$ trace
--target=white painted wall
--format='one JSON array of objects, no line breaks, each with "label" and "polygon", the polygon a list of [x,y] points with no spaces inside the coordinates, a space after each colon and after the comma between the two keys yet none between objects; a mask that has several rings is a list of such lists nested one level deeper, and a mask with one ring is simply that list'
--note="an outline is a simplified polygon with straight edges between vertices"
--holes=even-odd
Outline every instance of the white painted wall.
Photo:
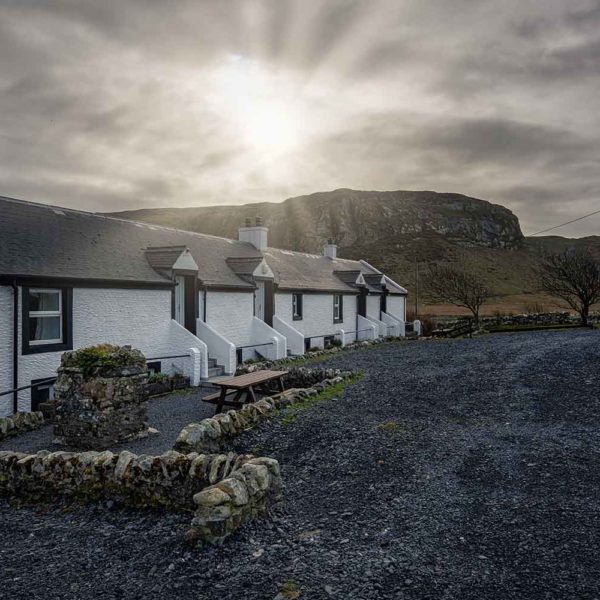
[{"label": "white painted wall", "polygon": [[305,354],[304,336],[290,324],[283,320],[275,314],[273,317],[273,328],[275,329],[285,337],[287,341],[287,347],[292,354],[297,356]]},{"label": "white painted wall", "polygon": [[387,300],[386,309],[387,307],[387,313],[396,318],[402,321],[405,321],[406,299],[404,296],[398,295],[388,295]]},{"label": "white painted wall", "polygon": [[254,309],[254,297],[253,292],[217,292],[208,290],[206,300],[206,323],[212,328],[236,346],[243,346],[252,343],[252,321]]},{"label": "white painted wall", "polygon": [[217,364],[223,367],[225,374],[230,375],[235,374],[236,364],[236,349],[234,344],[201,319],[197,319],[197,335],[206,345],[209,357],[216,360]]},{"label": "white painted wall", "polygon": [[379,320],[380,318],[381,299],[380,295],[368,295],[366,305],[367,312],[366,316]]},{"label": "white painted wall", "polygon": [[[282,320],[307,337],[329,335],[334,335],[342,329],[346,331],[356,331],[357,295],[344,295],[343,302],[343,312],[344,320],[340,323],[333,323],[333,294],[303,294],[303,319],[294,321],[292,311],[292,293],[276,293],[275,298],[275,314]],[[322,346],[323,340],[316,340],[310,344],[316,346]],[[346,341],[352,341],[354,334],[349,334]]]},{"label": "white painted wall", "polygon": [[[148,357],[179,354],[187,354],[194,343],[201,346],[196,337],[185,329],[175,327],[171,317],[171,290],[153,290],[74,288],[73,293],[73,348],[75,349],[100,343],[129,344],[140,350]],[[19,355],[19,385],[29,385],[31,380],[55,376],[60,362],[61,352]],[[162,371],[168,373],[176,371],[188,374],[192,366],[191,358],[161,360]],[[31,394],[29,389],[19,393],[19,410],[29,410]],[[21,336],[21,292],[19,292],[19,339]],[[5,405],[7,401],[12,409],[12,397],[0,403],[0,410],[6,410]],[[9,370],[12,374],[12,361],[9,357]],[[0,362],[1,371],[6,370]],[[19,354],[21,346],[19,341]]]},{"label": "white painted wall", "polygon": [[[0,286],[0,391],[4,391],[13,388],[12,381],[12,340],[13,332],[12,328],[13,324],[13,289],[9,286]],[[12,395],[0,396],[0,417],[8,415],[12,413]]]}]

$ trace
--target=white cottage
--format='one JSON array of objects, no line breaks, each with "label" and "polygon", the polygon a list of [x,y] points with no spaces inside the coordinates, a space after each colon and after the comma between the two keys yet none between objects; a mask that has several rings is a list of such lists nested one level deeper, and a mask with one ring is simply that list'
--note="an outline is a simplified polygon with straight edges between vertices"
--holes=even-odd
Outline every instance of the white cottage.
[{"label": "white cottage", "polygon": [[[268,232],[259,219],[240,228],[238,240],[234,240],[0,197],[0,416],[19,410],[29,410],[47,398],[63,351],[101,343],[130,344],[142,350],[157,371],[188,373],[194,385],[212,376],[234,373],[237,363],[255,357],[282,358],[290,354],[303,354],[308,347],[323,347],[337,339],[341,344],[388,335],[405,335],[406,290],[366,262],[338,258],[335,243],[326,244],[322,256],[268,248]],[[48,383],[32,388],[40,380]]]}]

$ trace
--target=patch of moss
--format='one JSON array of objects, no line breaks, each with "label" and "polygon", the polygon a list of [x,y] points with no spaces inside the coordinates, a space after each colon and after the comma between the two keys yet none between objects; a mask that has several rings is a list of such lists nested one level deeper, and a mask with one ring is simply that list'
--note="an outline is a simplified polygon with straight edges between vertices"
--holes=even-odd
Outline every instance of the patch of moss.
[{"label": "patch of moss", "polygon": [[282,421],[283,425],[290,425],[295,421],[298,413],[320,402],[330,400],[341,394],[348,385],[352,385],[363,378],[363,374],[359,373],[346,380],[325,389],[317,395],[307,398],[303,401],[292,405],[284,409]]},{"label": "patch of moss", "polygon": [[400,426],[397,422],[393,421],[388,421],[378,425],[377,428],[379,430],[393,435],[397,433]]},{"label": "patch of moss", "polygon": [[288,580],[280,586],[280,595],[287,599],[291,600],[295,600],[300,597],[301,591],[299,586],[294,580]]},{"label": "patch of moss", "polygon": [[137,363],[137,359],[133,357],[128,348],[107,344],[102,344],[78,350],[73,354],[74,363],[82,372],[84,377],[89,377],[95,373],[98,369],[116,369]]}]

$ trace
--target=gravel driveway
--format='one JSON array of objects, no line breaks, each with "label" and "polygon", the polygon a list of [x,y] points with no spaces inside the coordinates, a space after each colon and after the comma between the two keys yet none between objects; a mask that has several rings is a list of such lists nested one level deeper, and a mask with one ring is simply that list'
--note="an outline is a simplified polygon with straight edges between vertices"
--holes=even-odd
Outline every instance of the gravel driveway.
[{"label": "gravel driveway", "polygon": [[191,550],[181,543],[190,517],[94,506],[64,509],[16,508],[0,502],[0,596],[15,599],[93,598],[274,599],[284,581],[300,586],[301,598],[385,599],[600,599],[600,331],[570,331],[488,336],[472,340],[420,342],[383,346],[337,356],[326,364],[365,371],[365,379],[348,389],[342,399],[303,410],[292,424],[276,423],[245,435],[235,445],[245,450],[257,447],[281,460],[286,499],[273,520],[254,521],[219,548]]}]

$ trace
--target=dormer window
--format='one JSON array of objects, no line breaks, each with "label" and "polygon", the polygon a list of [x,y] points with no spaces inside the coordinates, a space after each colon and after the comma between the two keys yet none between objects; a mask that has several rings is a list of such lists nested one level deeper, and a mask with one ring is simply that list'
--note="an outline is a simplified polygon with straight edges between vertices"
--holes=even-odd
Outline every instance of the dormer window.
[{"label": "dormer window", "polygon": [[22,297],[23,304],[22,313],[22,340],[23,354],[59,351],[72,349],[72,290],[68,288],[24,287]]},{"label": "dormer window", "polygon": [[303,320],[303,298],[302,294],[298,293],[292,293],[292,308],[293,320]]}]

